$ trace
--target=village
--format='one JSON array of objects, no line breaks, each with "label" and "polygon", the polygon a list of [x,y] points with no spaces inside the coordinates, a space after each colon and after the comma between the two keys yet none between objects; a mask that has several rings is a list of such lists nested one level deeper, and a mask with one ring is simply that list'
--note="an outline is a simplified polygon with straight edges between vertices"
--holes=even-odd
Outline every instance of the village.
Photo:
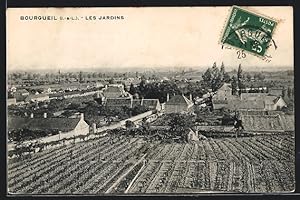
[{"label": "village", "polygon": [[[243,71],[241,64],[234,71],[226,72],[223,62],[219,68],[215,62],[212,67],[200,73],[191,69],[162,74],[153,74],[141,73],[104,75],[100,73],[69,75],[59,73],[51,78],[48,73],[47,79],[30,75],[23,79],[17,74],[11,75],[11,81],[8,88],[8,150],[9,162],[8,166],[9,190],[14,193],[68,193],[72,194],[81,193],[91,194],[108,193],[154,193],[223,191],[236,192],[285,191],[293,188],[293,165],[291,164],[293,156],[294,120],[294,90],[290,72],[256,73]],[[44,84],[37,84],[37,79],[44,80]],[[62,178],[71,175],[66,181]],[[273,176],[266,176],[272,172]]]}]

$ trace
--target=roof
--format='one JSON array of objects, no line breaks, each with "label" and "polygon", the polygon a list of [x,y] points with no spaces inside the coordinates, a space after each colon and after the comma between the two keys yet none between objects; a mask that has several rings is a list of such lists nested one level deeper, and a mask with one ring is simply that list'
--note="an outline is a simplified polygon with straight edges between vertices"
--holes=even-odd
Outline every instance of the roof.
[{"label": "roof", "polygon": [[47,94],[42,94],[44,93],[40,94],[30,95],[25,99],[27,100],[36,99],[37,98],[48,97],[49,99],[49,95]]},{"label": "roof", "polygon": [[231,89],[231,84],[225,83],[217,90],[224,90],[228,89],[231,90],[232,88]]},{"label": "roof", "polygon": [[21,89],[19,90],[15,91],[18,93],[30,93],[25,89]]},{"label": "roof", "polygon": [[32,130],[58,130],[63,132],[67,132],[75,129],[80,120],[80,118],[29,118],[13,117],[9,117],[8,120],[8,130],[24,129],[24,128]]},{"label": "roof", "polygon": [[215,104],[228,104],[228,100],[218,99],[212,99],[212,103]]},{"label": "roof", "polygon": [[238,109],[259,109],[263,110],[265,107],[264,101],[262,100],[231,100],[228,104],[229,108],[233,110]]},{"label": "roof", "polygon": [[131,106],[132,98],[125,98],[119,97],[121,98],[107,98],[106,101],[106,106],[129,106],[129,107]]},{"label": "roof", "polygon": [[244,100],[254,100],[258,98],[262,99],[263,98],[264,98],[269,94],[265,93],[242,93],[241,95],[241,99]]},{"label": "roof", "polygon": [[120,92],[121,93],[122,92],[122,88],[121,88],[117,86],[110,86],[105,90],[103,91],[106,92]]},{"label": "roof", "polygon": [[146,107],[157,107],[159,104],[159,100],[157,99],[142,99],[142,105]]},{"label": "roof", "polygon": [[184,104],[189,106],[194,104],[188,99],[185,96],[181,95],[176,95],[172,97],[171,98],[167,103],[166,101],[166,105],[173,105]]},{"label": "roof", "polygon": [[265,104],[266,104],[270,105],[271,103],[271,105],[274,104],[280,99],[280,97],[274,96],[267,96],[263,99],[265,100]]}]

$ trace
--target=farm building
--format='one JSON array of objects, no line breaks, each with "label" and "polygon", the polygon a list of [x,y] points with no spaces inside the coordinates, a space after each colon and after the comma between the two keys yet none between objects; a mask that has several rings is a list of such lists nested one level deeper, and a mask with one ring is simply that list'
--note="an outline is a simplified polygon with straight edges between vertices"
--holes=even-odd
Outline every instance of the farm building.
[{"label": "farm building", "polygon": [[27,129],[31,131],[53,131],[54,134],[58,132],[61,132],[61,136],[62,138],[75,136],[78,135],[87,135],[89,132],[89,125],[85,122],[83,113],[82,115],[81,113],[80,118],[48,118],[45,114],[43,118],[33,118],[32,114],[30,118],[12,117],[8,117],[8,130],[9,132],[15,130]]},{"label": "farm building", "polygon": [[15,105],[16,103],[16,98],[8,98],[7,101],[7,106],[11,105]]},{"label": "farm building", "polygon": [[193,105],[194,105],[192,101],[191,101],[183,95],[174,95],[169,101],[165,103],[165,113],[174,113],[189,112],[193,112]]},{"label": "farm building", "polygon": [[17,90],[14,95],[14,97],[15,97],[17,101],[24,101],[25,100],[28,95],[29,97],[29,92],[27,90],[23,89],[19,90]]},{"label": "farm building", "polygon": [[31,102],[29,101],[33,102],[37,102],[50,100],[49,99],[49,95],[47,94],[37,94],[33,95],[30,95],[25,98],[25,102]]}]

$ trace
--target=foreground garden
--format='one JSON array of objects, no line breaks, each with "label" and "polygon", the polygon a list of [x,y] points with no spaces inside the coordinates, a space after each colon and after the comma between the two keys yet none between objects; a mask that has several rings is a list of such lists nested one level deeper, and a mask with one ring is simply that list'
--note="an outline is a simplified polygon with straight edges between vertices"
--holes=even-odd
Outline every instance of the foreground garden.
[{"label": "foreground garden", "polygon": [[28,156],[20,157],[8,160],[8,182],[9,192],[14,193],[39,194],[91,194],[114,193],[159,193],[222,192],[288,192],[294,190],[295,171],[294,150],[294,140],[292,135],[283,134],[281,135],[260,136],[236,138],[209,139],[191,143],[165,143],[161,141],[146,141],[142,138],[129,136],[108,136],[48,150]]}]

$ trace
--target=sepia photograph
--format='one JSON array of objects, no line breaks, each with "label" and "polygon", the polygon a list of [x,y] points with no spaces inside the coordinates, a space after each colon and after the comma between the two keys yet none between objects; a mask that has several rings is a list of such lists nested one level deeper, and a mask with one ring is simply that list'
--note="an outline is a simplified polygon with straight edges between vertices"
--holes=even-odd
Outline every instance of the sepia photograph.
[{"label": "sepia photograph", "polygon": [[295,174],[294,35],[293,7],[289,6],[231,6],[192,7],[144,7],[10,8],[6,9],[7,51],[7,132],[7,195],[140,195],[163,194],[171,195],[216,193],[227,194],[291,193],[295,191]]}]

